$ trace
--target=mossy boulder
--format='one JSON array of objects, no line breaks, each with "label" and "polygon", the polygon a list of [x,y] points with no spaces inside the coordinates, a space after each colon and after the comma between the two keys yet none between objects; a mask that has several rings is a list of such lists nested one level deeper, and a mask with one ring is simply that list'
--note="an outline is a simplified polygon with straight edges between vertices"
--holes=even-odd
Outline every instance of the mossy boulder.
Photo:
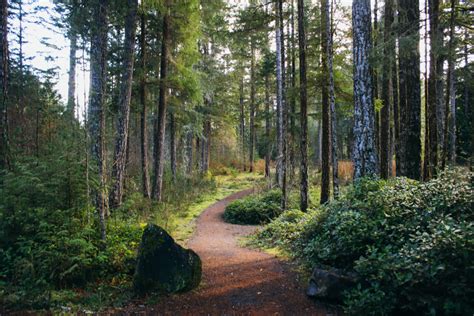
[{"label": "mossy boulder", "polygon": [[199,285],[201,278],[202,270],[201,261],[198,255],[193,251],[189,249],[185,249],[173,241],[173,239],[165,230],[158,226],[153,224],[148,224],[144,231],[139,249],[136,268],[133,281],[134,289],[138,294],[145,294],[150,292],[173,293],[191,290]]}]

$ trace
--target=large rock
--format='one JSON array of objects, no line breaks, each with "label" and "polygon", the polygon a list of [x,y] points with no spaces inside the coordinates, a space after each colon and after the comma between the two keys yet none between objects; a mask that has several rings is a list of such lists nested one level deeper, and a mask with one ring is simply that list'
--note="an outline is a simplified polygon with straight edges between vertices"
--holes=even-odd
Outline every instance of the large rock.
[{"label": "large rock", "polygon": [[172,293],[190,290],[198,286],[200,282],[202,270],[200,257],[194,251],[186,249],[175,243],[173,239],[167,232],[157,225],[149,224],[144,231],[139,249],[133,285],[136,292],[140,294],[148,293],[152,291],[166,293]]},{"label": "large rock", "polygon": [[347,275],[336,269],[330,271],[321,269],[315,268],[313,272],[309,282],[309,286],[307,290],[307,295],[314,298],[330,300],[337,301],[342,301],[343,297],[343,292],[351,289],[356,285],[357,281],[357,277],[354,275]]}]

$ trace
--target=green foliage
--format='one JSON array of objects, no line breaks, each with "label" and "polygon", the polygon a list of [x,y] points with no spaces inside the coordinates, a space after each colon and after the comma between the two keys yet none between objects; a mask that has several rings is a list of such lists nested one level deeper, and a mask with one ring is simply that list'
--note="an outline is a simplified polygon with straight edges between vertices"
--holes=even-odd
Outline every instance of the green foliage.
[{"label": "green foliage", "polygon": [[472,265],[474,258],[474,192],[471,180],[474,174],[461,170],[450,170],[425,184],[399,177],[388,181],[363,179],[352,186],[342,198],[307,214],[301,214],[293,211],[284,213],[252,237],[255,244],[268,247],[279,246],[309,267],[328,266],[356,272],[363,280],[359,286],[348,293],[345,302],[346,311],[350,314],[386,315],[391,314],[436,314],[459,315],[472,314],[474,307],[472,300],[474,293],[474,269]]},{"label": "green foliage", "polygon": [[226,208],[224,214],[224,220],[230,223],[237,224],[242,224],[255,225],[265,223],[270,221],[281,213],[280,203],[281,199],[281,190],[272,190],[260,195],[247,197],[243,199],[237,200],[229,204]]}]

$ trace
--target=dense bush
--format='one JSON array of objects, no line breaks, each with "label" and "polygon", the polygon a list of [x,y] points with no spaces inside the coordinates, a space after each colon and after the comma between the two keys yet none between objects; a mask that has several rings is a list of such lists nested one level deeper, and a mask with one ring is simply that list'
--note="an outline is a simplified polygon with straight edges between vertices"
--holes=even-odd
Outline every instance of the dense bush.
[{"label": "dense bush", "polygon": [[293,211],[284,213],[254,236],[256,243],[281,247],[310,267],[334,267],[358,273],[362,281],[360,286],[346,294],[345,307],[350,314],[371,314],[375,315],[392,314],[471,315],[474,311],[474,237],[474,207],[473,174],[451,170],[426,183],[420,183],[402,178],[387,181],[364,179],[353,185],[341,199],[304,215]]},{"label": "dense bush", "polygon": [[242,224],[255,225],[269,222],[269,221],[278,216],[281,212],[280,204],[281,198],[281,190],[272,190],[260,195],[254,195],[238,200],[231,202],[226,208],[224,214],[224,221],[235,224]]}]

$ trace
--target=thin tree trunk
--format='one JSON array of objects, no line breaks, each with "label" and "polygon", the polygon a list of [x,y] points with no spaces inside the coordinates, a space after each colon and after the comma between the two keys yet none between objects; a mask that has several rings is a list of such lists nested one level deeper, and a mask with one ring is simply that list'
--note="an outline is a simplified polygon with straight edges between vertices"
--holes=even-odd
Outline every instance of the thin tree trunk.
[{"label": "thin tree trunk", "polygon": [[321,0],[321,39],[322,65],[321,69],[322,75],[322,85],[321,89],[322,93],[322,161],[321,188],[321,192],[320,203],[323,204],[329,200],[330,196],[330,156],[331,152],[330,145],[330,128],[331,130],[330,121],[329,87],[329,73],[328,60],[329,54],[328,47],[329,37],[328,39],[329,31],[328,33],[329,25],[329,7],[328,0]]},{"label": "thin tree trunk", "polygon": [[194,139],[192,131],[191,130],[186,133],[186,155],[187,159],[186,170],[187,175],[192,175],[193,171],[194,162],[193,161],[193,139]]},{"label": "thin tree trunk", "polygon": [[289,156],[290,164],[290,176],[292,184],[296,168],[296,137],[297,139],[296,120],[296,60],[295,27],[295,19],[294,0],[291,0],[291,16],[289,26],[291,25],[291,33],[290,37],[291,47],[291,88],[292,94],[291,92],[290,109],[291,113],[289,117],[290,119],[290,128],[291,138],[289,142],[290,148]]},{"label": "thin tree trunk", "polygon": [[250,99],[250,129],[249,152],[249,172],[254,172],[254,153],[256,136],[255,127],[255,95],[256,91],[255,82],[255,50],[253,42],[251,44],[251,55],[250,84],[251,88]]},{"label": "thin tree trunk", "polygon": [[240,123],[240,131],[241,145],[241,149],[242,153],[241,154],[243,166],[243,171],[246,171],[246,166],[245,147],[245,130],[244,99],[244,87],[243,76],[242,76],[239,87],[239,91],[240,117],[239,115]]},{"label": "thin tree trunk", "polygon": [[142,74],[140,82],[140,92],[141,114],[141,156],[142,178],[142,188],[144,197],[151,198],[149,173],[148,150],[148,137],[147,104],[148,99],[147,90],[147,62],[146,39],[146,17],[145,13],[141,13],[141,32],[140,36],[141,58],[141,68]]},{"label": "thin tree trunk", "polygon": [[67,111],[72,121],[74,118],[75,109],[76,103],[75,97],[76,91],[76,63],[77,41],[77,34],[73,27],[75,26],[71,26],[71,29],[69,33],[70,45],[69,63],[68,84],[68,92]]},{"label": "thin tree trunk", "polygon": [[381,133],[380,156],[380,165],[381,177],[385,179],[390,178],[390,167],[391,163],[390,148],[390,142],[391,102],[392,86],[391,82],[392,76],[391,69],[392,71],[392,55],[395,50],[395,47],[392,43],[393,36],[391,28],[393,21],[393,5],[392,0],[385,0],[384,23],[384,32],[383,36],[384,42],[383,61],[382,84],[382,96],[383,106],[381,110]]},{"label": "thin tree trunk", "polygon": [[1,93],[0,124],[0,170],[9,168],[10,163],[9,158],[9,144],[8,121],[8,107],[7,103],[8,99],[9,71],[8,31],[8,0],[2,0],[0,6],[0,59],[0,77]]},{"label": "thin tree trunk", "polygon": [[282,128],[281,132],[282,138],[282,193],[281,207],[284,211],[287,206],[287,165],[288,137],[287,133],[288,121],[288,114],[286,94],[285,67],[285,54],[284,31],[284,21],[283,4],[283,0],[279,0],[279,24],[281,36],[280,35],[281,46],[280,44],[281,54],[281,73],[282,81],[281,79],[282,89],[282,109],[281,113],[282,119]]},{"label": "thin tree trunk", "polygon": [[423,180],[427,181],[430,177],[429,165],[430,161],[430,135],[429,126],[430,128],[429,119],[428,92],[428,42],[427,44],[428,36],[428,1],[425,0],[424,11],[425,15],[424,28],[425,26],[424,40],[424,44],[425,48],[424,53],[425,64],[424,71],[424,92],[425,96],[424,100],[425,122],[425,131],[424,148],[423,171]]},{"label": "thin tree trunk", "polygon": [[456,2],[455,0],[451,0],[450,25],[448,49],[448,68],[446,89],[445,106],[444,140],[443,149],[442,169],[445,169],[448,159],[452,164],[455,160],[455,129],[452,128],[455,124],[453,119],[455,110],[454,105],[455,101],[454,80],[454,48],[455,8]]},{"label": "thin tree trunk", "polygon": [[439,0],[429,0],[430,42],[430,72],[428,86],[428,107],[429,141],[429,153],[428,174],[428,178],[435,177],[438,166],[438,108],[437,104],[438,100],[437,96],[439,92],[437,84],[438,80],[437,76],[438,72],[437,68],[439,65],[438,60],[439,56],[440,38],[441,34],[439,34]]},{"label": "thin tree trunk", "polygon": [[108,212],[108,206],[106,192],[106,166],[105,143],[105,107],[106,79],[107,50],[108,0],[95,0],[94,3],[95,10],[94,10],[91,34],[90,73],[90,84],[89,107],[88,115],[89,121],[89,131],[91,142],[91,148],[92,158],[98,166],[99,186],[96,193],[96,206],[98,211],[100,227],[101,238],[105,243],[106,237],[106,221],[105,217]]},{"label": "thin tree trunk", "polygon": [[170,33],[169,20],[169,12],[166,12],[163,19],[163,32],[161,56],[160,75],[160,82],[158,106],[157,110],[158,112],[155,122],[154,143],[154,177],[152,195],[156,201],[162,201],[163,172],[164,166],[164,151],[165,135],[166,121],[167,99],[167,81],[166,83],[168,72],[168,54]]},{"label": "thin tree trunk", "polygon": [[306,63],[306,40],[305,27],[304,4],[304,0],[298,0],[298,38],[299,48],[300,80],[300,126],[301,130],[300,141],[300,153],[301,157],[300,170],[300,207],[301,211],[306,212],[308,207],[308,184],[307,141],[307,86]]},{"label": "thin tree trunk", "polygon": [[328,15],[330,15],[330,24],[326,27],[328,42],[328,61],[329,83],[329,100],[331,116],[330,120],[331,122],[331,151],[332,171],[333,193],[334,198],[337,199],[339,195],[338,163],[338,154],[337,150],[338,146],[337,137],[337,123],[336,110],[335,93],[335,89],[333,67],[333,15],[332,0],[331,2],[331,10],[328,9]]},{"label": "thin tree trunk", "polygon": [[176,179],[177,170],[176,155],[176,134],[175,119],[174,114],[171,110],[169,113],[169,127],[170,149],[170,164],[172,176],[174,182]]},{"label": "thin tree trunk", "polygon": [[[373,42],[373,46],[374,48],[372,53],[374,58],[372,69],[373,81],[373,104],[375,105],[376,99],[379,99],[378,65],[379,61],[378,60],[379,56],[378,51],[379,28],[378,11],[378,0],[375,0],[373,12],[374,13],[373,32],[372,30]],[[379,111],[375,111],[375,135],[376,151],[379,159],[380,159],[381,141],[380,118],[381,114]]]},{"label": "thin tree trunk", "polygon": [[265,157],[265,177],[270,180],[270,174],[271,152],[271,147],[270,132],[271,128],[270,111],[270,89],[269,76],[267,73],[265,76],[265,139],[266,145],[265,143],[266,148]]},{"label": "thin tree trunk", "polygon": [[377,155],[375,140],[375,118],[372,94],[373,92],[371,70],[370,72],[369,58],[372,47],[371,43],[370,4],[370,0],[354,0],[352,7],[353,43],[354,77],[354,126],[353,130],[354,136],[353,154],[354,174],[355,179],[365,176],[374,175],[378,173]]},{"label": "thin tree trunk", "polygon": [[127,14],[125,24],[125,31],[123,77],[122,77],[119,106],[119,115],[117,125],[117,134],[113,168],[112,173],[112,177],[114,182],[110,196],[110,204],[114,209],[122,204],[124,180],[125,176],[127,147],[128,143],[130,112],[130,107],[134,66],[134,56],[137,10],[138,0],[127,0]]}]

